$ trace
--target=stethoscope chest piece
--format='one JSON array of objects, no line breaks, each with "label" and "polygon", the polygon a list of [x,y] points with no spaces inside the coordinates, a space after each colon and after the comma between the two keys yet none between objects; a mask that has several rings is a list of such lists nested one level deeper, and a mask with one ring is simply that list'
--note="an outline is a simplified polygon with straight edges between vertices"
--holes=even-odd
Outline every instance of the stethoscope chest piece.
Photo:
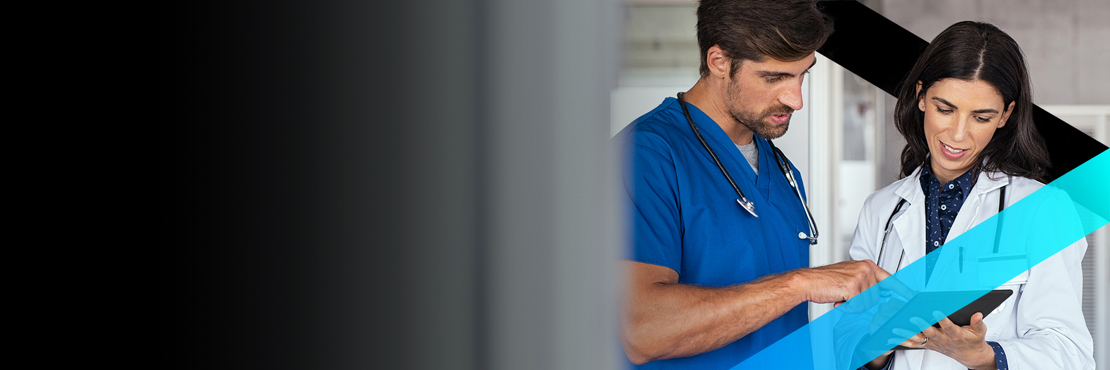
[{"label": "stethoscope chest piece", "polygon": [[754,216],[758,218],[759,216],[755,213],[754,208],[754,203],[750,201],[746,201],[741,199],[736,199],[737,203],[749,213]]},{"label": "stethoscope chest piece", "polygon": [[[679,104],[692,131],[738,196],[737,203],[752,216],[759,217],[754,210],[754,202],[750,201],[732,178],[713,150],[702,136],[698,128],[690,114],[683,97],[684,93],[679,92],[677,97]],[[769,140],[767,142],[770,146],[774,157],[785,177],[798,198],[804,210],[811,232],[808,237],[802,232],[798,233],[799,239],[808,239],[811,246],[817,244],[818,231],[817,226],[808,207],[801,193],[800,188],[793,175],[788,160],[784,154]]]}]

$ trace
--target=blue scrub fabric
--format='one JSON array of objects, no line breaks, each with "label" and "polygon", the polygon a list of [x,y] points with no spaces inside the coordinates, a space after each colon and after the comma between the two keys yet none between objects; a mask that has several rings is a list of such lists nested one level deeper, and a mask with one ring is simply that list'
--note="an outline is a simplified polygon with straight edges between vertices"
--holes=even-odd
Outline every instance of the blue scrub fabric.
[{"label": "blue scrub fabric", "polygon": [[[679,272],[679,284],[720,287],[747,283],[768,275],[809,266],[809,241],[797,238],[800,232],[809,233],[808,222],[801,204],[775,160],[768,142],[756,135],[759,159],[758,177],[733,143],[716,123],[695,106],[688,104],[689,111],[704,138],[749,200],[755,202],[756,218],[736,204],[737,195],[689,126],[676,98],[667,98],[655,109],[639,118],[613,138],[624,151],[624,185],[627,192],[632,246],[625,257],[631,260],[667,267]],[[760,329],[722,348],[691,357],[654,361],[638,367],[642,369],[726,369],[736,365],[757,352],[808,323],[807,305],[801,304]],[[800,187],[801,174],[790,164]]]}]

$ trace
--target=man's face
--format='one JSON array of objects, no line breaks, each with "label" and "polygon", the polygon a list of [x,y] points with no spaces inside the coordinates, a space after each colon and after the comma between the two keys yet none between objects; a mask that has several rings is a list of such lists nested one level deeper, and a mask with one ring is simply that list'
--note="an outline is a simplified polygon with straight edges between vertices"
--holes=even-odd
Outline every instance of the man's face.
[{"label": "man's face", "polygon": [[811,55],[795,62],[782,62],[769,57],[761,63],[745,59],[727,84],[727,97],[728,111],[735,120],[748,128],[757,135],[766,139],[774,139],[783,136],[788,129],[790,117],[795,110],[802,108],[801,86],[804,76],[816,61],[815,55]]}]

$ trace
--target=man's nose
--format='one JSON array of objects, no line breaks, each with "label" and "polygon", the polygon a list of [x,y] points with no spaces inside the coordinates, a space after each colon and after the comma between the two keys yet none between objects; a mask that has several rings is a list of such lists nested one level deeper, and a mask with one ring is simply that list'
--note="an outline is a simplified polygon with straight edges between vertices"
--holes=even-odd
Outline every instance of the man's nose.
[{"label": "man's nose", "polygon": [[779,100],[785,105],[795,110],[800,110],[803,106],[803,102],[801,90],[801,85],[800,83],[795,86],[792,86],[784,91],[780,96]]}]

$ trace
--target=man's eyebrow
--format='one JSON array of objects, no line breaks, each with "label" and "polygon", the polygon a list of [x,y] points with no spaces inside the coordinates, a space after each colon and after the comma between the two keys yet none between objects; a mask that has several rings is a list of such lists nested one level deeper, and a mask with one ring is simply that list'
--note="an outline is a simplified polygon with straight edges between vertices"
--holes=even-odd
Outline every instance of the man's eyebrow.
[{"label": "man's eyebrow", "polygon": [[[791,77],[795,77],[796,75],[792,73],[779,71],[758,71],[757,74],[761,77],[784,76]],[[813,62],[806,69],[803,74],[809,71],[816,63],[816,57]]]},{"label": "man's eyebrow", "polygon": [[794,77],[795,75],[791,73],[778,71],[758,71],[757,73],[760,77],[783,76]]}]

